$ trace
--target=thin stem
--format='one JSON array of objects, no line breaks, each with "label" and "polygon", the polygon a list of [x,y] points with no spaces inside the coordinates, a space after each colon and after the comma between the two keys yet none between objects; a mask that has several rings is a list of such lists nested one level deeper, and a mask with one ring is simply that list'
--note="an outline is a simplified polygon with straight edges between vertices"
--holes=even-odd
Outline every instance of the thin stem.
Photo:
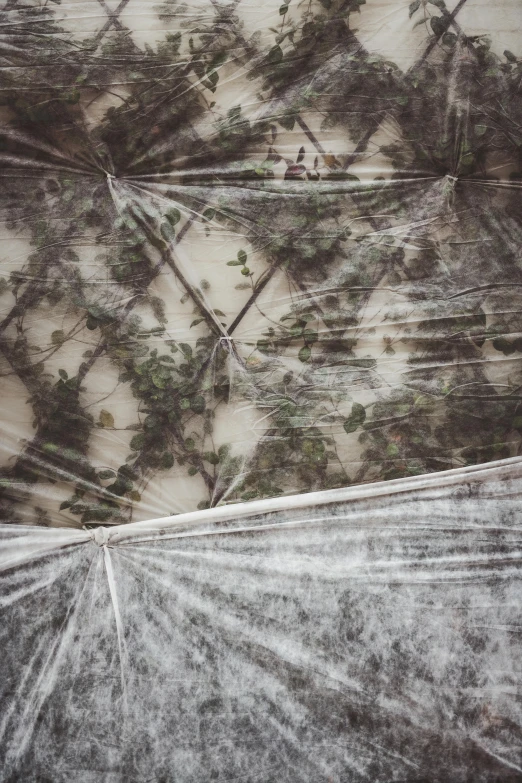
[{"label": "thin stem", "polygon": [[270,269],[265,272],[258,283],[249,299],[238,314],[227,331],[231,336],[264,289],[270,281],[279,267],[279,264],[274,264]]}]

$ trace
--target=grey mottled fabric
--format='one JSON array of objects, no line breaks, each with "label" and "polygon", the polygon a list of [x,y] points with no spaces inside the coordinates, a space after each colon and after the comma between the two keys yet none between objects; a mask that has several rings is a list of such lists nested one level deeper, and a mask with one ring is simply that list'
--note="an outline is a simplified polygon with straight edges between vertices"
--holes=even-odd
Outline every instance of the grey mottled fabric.
[{"label": "grey mottled fabric", "polygon": [[392,782],[489,783],[522,779],[522,710],[520,701],[522,608],[522,462],[516,459],[483,467],[373,485],[369,488],[316,493],[283,501],[274,500],[89,532],[2,526],[3,625],[0,669],[2,692],[2,781],[201,783],[207,781],[322,783]]}]

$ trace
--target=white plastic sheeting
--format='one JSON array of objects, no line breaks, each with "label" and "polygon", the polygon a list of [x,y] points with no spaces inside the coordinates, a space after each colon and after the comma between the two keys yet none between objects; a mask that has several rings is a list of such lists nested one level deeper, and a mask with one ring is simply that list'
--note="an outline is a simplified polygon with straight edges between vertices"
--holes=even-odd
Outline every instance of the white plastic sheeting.
[{"label": "white plastic sheeting", "polygon": [[341,490],[269,500],[111,528],[78,531],[2,526],[2,671],[2,781],[199,783],[209,781],[344,783],[398,781],[485,782],[522,779],[522,709],[520,699],[522,607],[522,461],[518,458],[483,466]]},{"label": "white plastic sheeting", "polygon": [[234,1],[75,0],[67,3],[9,0],[0,11],[0,381],[3,408],[0,424],[0,520],[47,526],[115,525],[227,504],[418,475],[517,456],[521,449],[522,328],[521,189],[522,116],[519,0],[502,0],[499,13],[481,0],[292,0]]},{"label": "white plastic sheeting", "polygon": [[0,779],[1,783],[495,783],[522,780],[521,632],[522,402],[522,59],[520,55],[520,0],[181,0],[7,0],[0,10],[0,573],[2,616],[0,658]]}]

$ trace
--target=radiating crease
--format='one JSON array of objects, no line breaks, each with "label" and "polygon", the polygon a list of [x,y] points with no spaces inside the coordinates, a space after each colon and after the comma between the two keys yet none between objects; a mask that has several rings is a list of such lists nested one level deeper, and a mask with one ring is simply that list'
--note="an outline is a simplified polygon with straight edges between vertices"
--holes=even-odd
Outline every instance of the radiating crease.
[{"label": "radiating crease", "polygon": [[[23,711],[19,718],[13,737],[10,741],[10,752],[6,759],[8,768],[16,763],[32,739],[35,726],[41,710],[48,696],[51,692],[60,666],[66,655],[70,653],[71,634],[73,625],[77,618],[81,601],[87,589],[89,575],[94,559],[88,563],[85,579],[78,584],[73,604],[69,608],[66,618],[59,634],[51,641],[43,637],[38,649],[42,649],[49,644],[44,661],[29,694],[24,701]],[[12,705],[5,715],[0,724],[0,736],[5,736],[8,724],[15,712],[19,707],[21,696],[32,673],[31,667],[28,667],[26,676],[18,685],[18,696],[13,699]]]},{"label": "radiating crease", "polygon": [[117,635],[120,664],[121,681],[124,709],[128,710],[128,704],[126,680],[126,670],[128,667],[128,659],[124,635],[124,629],[120,612],[117,592],[117,588],[109,547],[105,544],[103,547],[103,555],[106,573],[111,599],[113,609]]}]

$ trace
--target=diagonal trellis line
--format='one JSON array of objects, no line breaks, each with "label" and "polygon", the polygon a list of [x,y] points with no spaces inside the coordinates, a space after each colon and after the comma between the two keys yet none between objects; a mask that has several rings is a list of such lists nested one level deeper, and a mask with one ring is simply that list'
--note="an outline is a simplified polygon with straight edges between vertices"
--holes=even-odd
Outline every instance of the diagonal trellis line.
[{"label": "diagonal trellis line", "polygon": [[114,12],[110,10],[105,1],[106,0],[98,0],[98,2],[108,16],[108,20],[112,25],[116,29],[121,30],[125,29],[119,19],[120,14],[121,14],[126,6],[121,3],[118,7]]},{"label": "diagonal trellis line", "polygon": [[124,30],[125,28],[119,20],[120,15],[128,4],[130,0],[122,0],[114,11],[110,11],[104,0],[97,0],[109,17],[107,21],[94,37],[94,44],[99,45],[107,32],[108,32],[112,26],[119,30]]}]

